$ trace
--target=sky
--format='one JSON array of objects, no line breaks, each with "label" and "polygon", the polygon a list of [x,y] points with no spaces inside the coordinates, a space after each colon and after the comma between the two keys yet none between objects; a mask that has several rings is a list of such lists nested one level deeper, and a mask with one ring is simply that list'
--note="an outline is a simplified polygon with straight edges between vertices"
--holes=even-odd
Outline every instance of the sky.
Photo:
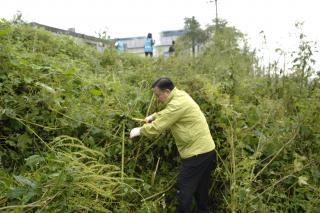
[{"label": "sky", "polygon": [[[35,22],[46,25],[63,29],[75,28],[76,32],[96,36],[100,32],[106,31],[111,38],[115,38],[141,36],[145,36],[150,32],[152,33],[157,42],[161,31],[182,29],[184,25],[184,18],[195,16],[203,28],[212,22],[215,17],[216,10],[214,0],[102,0],[1,0],[0,13],[0,17],[10,20],[19,10],[22,14],[22,18],[27,22]],[[267,39],[267,45],[270,50],[279,47],[289,51],[297,47],[296,29],[293,24],[297,21],[304,22],[303,31],[307,36],[307,40],[320,41],[320,29],[317,22],[320,20],[320,13],[317,11],[320,7],[320,2],[316,0],[221,0],[217,0],[218,6],[218,17],[227,21],[230,26],[234,26],[242,32],[246,34],[252,48],[258,48],[262,46],[262,37],[260,32],[263,31]]]}]

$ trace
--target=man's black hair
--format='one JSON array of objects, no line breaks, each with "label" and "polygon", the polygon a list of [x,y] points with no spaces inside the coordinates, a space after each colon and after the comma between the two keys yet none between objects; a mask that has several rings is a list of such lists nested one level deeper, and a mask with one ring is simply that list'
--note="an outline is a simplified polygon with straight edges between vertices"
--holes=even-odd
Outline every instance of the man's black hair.
[{"label": "man's black hair", "polygon": [[159,78],[152,83],[152,88],[158,87],[158,88],[162,90],[169,89],[171,92],[174,88],[174,85],[172,81],[169,78],[165,77],[161,77]]}]

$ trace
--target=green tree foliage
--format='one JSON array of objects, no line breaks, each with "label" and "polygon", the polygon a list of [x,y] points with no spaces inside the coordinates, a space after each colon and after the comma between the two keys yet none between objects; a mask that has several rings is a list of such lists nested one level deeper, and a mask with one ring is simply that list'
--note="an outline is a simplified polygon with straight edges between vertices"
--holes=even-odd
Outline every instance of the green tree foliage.
[{"label": "green tree foliage", "polygon": [[202,43],[206,40],[206,36],[205,31],[200,28],[200,24],[199,23],[195,18],[194,16],[190,18],[185,18],[184,23],[184,29],[185,33],[182,37],[182,39],[187,47],[191,47],[193,56],[195,55],[196,50],[196,46],[200,45]]}]

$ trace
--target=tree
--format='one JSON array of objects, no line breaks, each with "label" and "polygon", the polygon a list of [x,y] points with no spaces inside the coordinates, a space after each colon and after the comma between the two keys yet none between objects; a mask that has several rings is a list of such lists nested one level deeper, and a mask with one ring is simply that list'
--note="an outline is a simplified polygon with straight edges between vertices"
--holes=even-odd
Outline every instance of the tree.
[{"label": "tree", "polygon": [[194,57],[195,54],[195,47],[206,40],[207,37],[205,31],[200,28],[200,24],[199,23],[195,18],[193,15],[192,18],[185,18],[185,25],[184,27],[185,33],[183,37],[183,41],[184,39],[188,45],[191,45],[192,49],[192,53]]}]

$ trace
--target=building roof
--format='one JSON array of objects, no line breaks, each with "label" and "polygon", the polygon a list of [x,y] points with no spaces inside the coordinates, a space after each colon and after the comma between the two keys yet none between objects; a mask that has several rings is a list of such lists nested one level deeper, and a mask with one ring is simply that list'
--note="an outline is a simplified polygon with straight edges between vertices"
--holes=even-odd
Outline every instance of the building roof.
[{"label": "building roof", "polygon": [[186,32],[183,30],[172,30],[170,31],[164,31],[160,32],[160,35],[163,37],[180,36],[182,35]]},{"label": "building roof", "polygon": [[103,39],[92,36],[87,35],[79,33],[73,32],[75,31],[65,30],[61,29],[45,25],[34,22],[29,23],[33,26],[45,28],[48,31],[59,34],[69,35],[75,37],[92,41],[97,42],[107,43],[107,41]]},{"label": "building roof", "polygon": [[112,39],[115,40],[133,40],[140,39],[144,39],[147,37],[143,36],[135,36],[137,37],[132,37],[118,38]]}]

